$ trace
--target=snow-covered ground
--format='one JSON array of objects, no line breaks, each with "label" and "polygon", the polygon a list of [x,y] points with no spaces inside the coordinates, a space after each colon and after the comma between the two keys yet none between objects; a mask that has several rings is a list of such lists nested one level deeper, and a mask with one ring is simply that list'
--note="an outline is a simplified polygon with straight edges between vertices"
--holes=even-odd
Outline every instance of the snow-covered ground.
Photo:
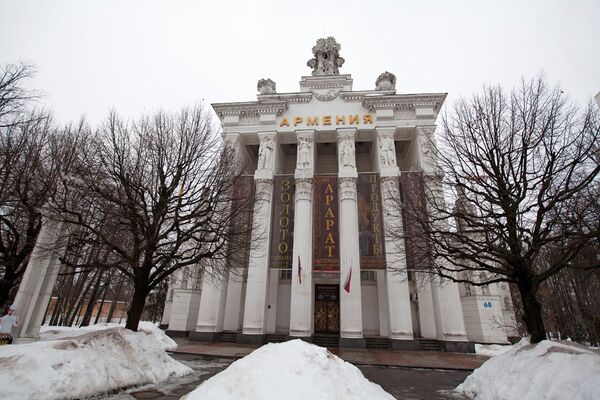
[{"label": "snow-covered ground", "polygon": [[497,356],[503,354],[508,351],[511,347],[511,345],[493,345],[475,344],[475,354],[479,355],[491,357]]},{"label": "snow-covered ground", "polygon": [[282,399],[291,400],[317,399],[322,400],[342,399],[349,400],[393,400],[394,398],[379,386],[366,379],[358,368],[342,360],[325,349],[299,340],[294,340],[283,343],[264,345],[247,356],[231,364],[228,368],[204,382],[194,391],[185,396],[185,400],[225,399],[234,400],[278,400]]},{"label": "snow-covered ground", "polygon": [[12,399],[66,399],[92,396],[126,387],[162,381],[175,376],[182,376],[191,372],[191,369],[171,358],[165,351],[176,347],[176,343],[165,335],[160,329],[149,323],[141,323],[137,334],[115,324],[104,324],[83,328],[44,327],[41,333],[41,341],[28,344],[0,346],[0,387],[3,398]]},{"label": "snow-covered ground", "polygon": [[573,342],[543,341],[533,346],[524,338],[520,343],[508,347],[507,351],[490,359],[472,373],[455,391],[479,400],[536,400],[540,399],[551,400],[600,400],[600,353]]}]

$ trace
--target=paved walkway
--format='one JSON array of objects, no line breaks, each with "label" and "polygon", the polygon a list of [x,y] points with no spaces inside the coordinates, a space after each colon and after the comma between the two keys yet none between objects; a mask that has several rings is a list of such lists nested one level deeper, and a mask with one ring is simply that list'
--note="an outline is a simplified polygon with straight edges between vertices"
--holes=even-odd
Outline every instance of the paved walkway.
[{"label": "paved walkway", "polygon": [[[459,353],[422,351],[396,351],[381,349],[347,349],[333,348],[329,350],[344,360],[356,365],[382,366],[389,367],[437,369],[470,371],[477,368],[486,361],[488,357]],[[173,353],[198,355],[208,359],[224,358],[229,359],[235,359],[240,358],[252,352],[257,346],[242,345],[230,343],[202,343],[179,340],[179,346]]]}]

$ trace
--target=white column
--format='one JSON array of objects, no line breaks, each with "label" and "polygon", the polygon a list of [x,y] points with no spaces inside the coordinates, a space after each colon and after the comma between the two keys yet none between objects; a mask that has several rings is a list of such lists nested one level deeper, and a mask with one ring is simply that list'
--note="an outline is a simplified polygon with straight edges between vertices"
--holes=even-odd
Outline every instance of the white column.
[{"label": "white column", "polygon": [[[339,223],[340,245],[340,333],[341,339],[339,343],[343,346],[364,346],[362,324],[359,236],[357,200],[357,176],[355,153],[355,128],[343,128],[337,130],[338,136],[339,189],[340,207]],[[350,290],[349,294],[343,287],[349,275],[350,270],[352,270]]]},{"label": "white column", "polygon": [[242,297],[243,293],[243,270],[239,268],[230,272],[228,286],[223,330],[230,331],[239,331],[241,328],[241,310],[243,301]]},{"label": "white column", "polygon": [[39,233],[26,270],[23,276],[14,302],[15,308],[15,314],[20,318],[20,326],[13,328],[16,343],[24,343],[36,340],[39,335],[40,327],[56,281],[61,264],[59,259],[64,255],[68,238],[68,231],[66,223],[56,221],[43,217],[42,222],[42,227]]},{"label": "white column", "polygon": [[228,272],[223,275],[219,274],[220,268],[210,265],[206,265],[204,269],[200,299],[200,304],[197,310],[198,314],[195,332],[190,333],[190,339],[204,340],[215,341],[223,330],[224,313],[227,295],[228,283]]},{"label": "white column", "polygon": [[273,183],[273,175],[278,146],[275,140],[275,132],[259,134],[260,142],[258,168],[255,173],[256,189],[249,261],[242,335],[239,339],[243,342],[262,343],[266,331],[266,308],[271,228]]},{"label": "white column", "polygon": [[[312,309],[313,289],[312,285],[313,207],[313,183],[315,154],[314,137],[314,130],[308,131],[298,131],[297,136],[297,164],[295,174],[296,183],[295,192],[293,263],[291,290],[290,321],[290,337],[311,337],[312,323]],[[301,282],[298,276],[298,259],[301,264]]]},{"label": "white column", "polygon": [[[409,282],[408,281],[404,238],[397,236],[404,230],[399,201],[400,197],[398,180],[399,170],[397,164],[394,137],[395,127],[389,128],[377,128],[375,148],[376,162],[380,175],[381,188],[383,200],[382,204],[386,257],[386,278],[387,300],[389,316],[389,330],[388,337],[394,341],[414,341],[411,311]],[[413,343],[392,343],[396,347],[414,347]]]},{"label": "white column", "polygon": [[[434,313],[436,317],[437,338],[444,341],[456,341],[463,342],[467,341],[462,308],[458,286],[456,282],[436,277],[432,282],[433,301]],[[445,204],[442,185],[443,173],[438,163],[435,153],[435,125],[417,126],[416,131],[419,148],[419,159],[424,174],[425,186],[431,195],[435,197],[436,204],[441,205]],[[435,213],[433,207],[429,206],[428,213]],[[435,263],[443,263],[443,260],[437,259]],[[440,220],[434,217],[435,222]]]}]

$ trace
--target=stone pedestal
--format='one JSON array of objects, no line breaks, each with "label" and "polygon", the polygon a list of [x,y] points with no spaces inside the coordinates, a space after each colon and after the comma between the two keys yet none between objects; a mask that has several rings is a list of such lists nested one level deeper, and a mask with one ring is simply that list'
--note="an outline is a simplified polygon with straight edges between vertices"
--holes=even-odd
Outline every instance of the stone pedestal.
[{"label": "stone pedestal", "polygon": [[21,324],[17,327],[13,327],[13,334],[16,343],[24,343],[33,341],[38,339],[41,324],[49,302],[59,271],[61,263],[59,259],[64,255],[68,238],[68,231],[66,223],[54,221],[43,216],[41,231],[38,236],[26,270],[23,276],[14,302],[15,308],[15,313],[19,318]]}]

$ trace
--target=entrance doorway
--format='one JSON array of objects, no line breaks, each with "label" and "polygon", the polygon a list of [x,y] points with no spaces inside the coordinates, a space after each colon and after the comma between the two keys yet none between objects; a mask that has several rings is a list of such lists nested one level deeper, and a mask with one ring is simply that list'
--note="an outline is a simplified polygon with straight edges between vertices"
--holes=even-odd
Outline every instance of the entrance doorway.
[{"label": "entrance doorway", "polygon": [[339,334],[339,285],[315,285],[315,304],[314,327],[315,333],[320,334]]}]

